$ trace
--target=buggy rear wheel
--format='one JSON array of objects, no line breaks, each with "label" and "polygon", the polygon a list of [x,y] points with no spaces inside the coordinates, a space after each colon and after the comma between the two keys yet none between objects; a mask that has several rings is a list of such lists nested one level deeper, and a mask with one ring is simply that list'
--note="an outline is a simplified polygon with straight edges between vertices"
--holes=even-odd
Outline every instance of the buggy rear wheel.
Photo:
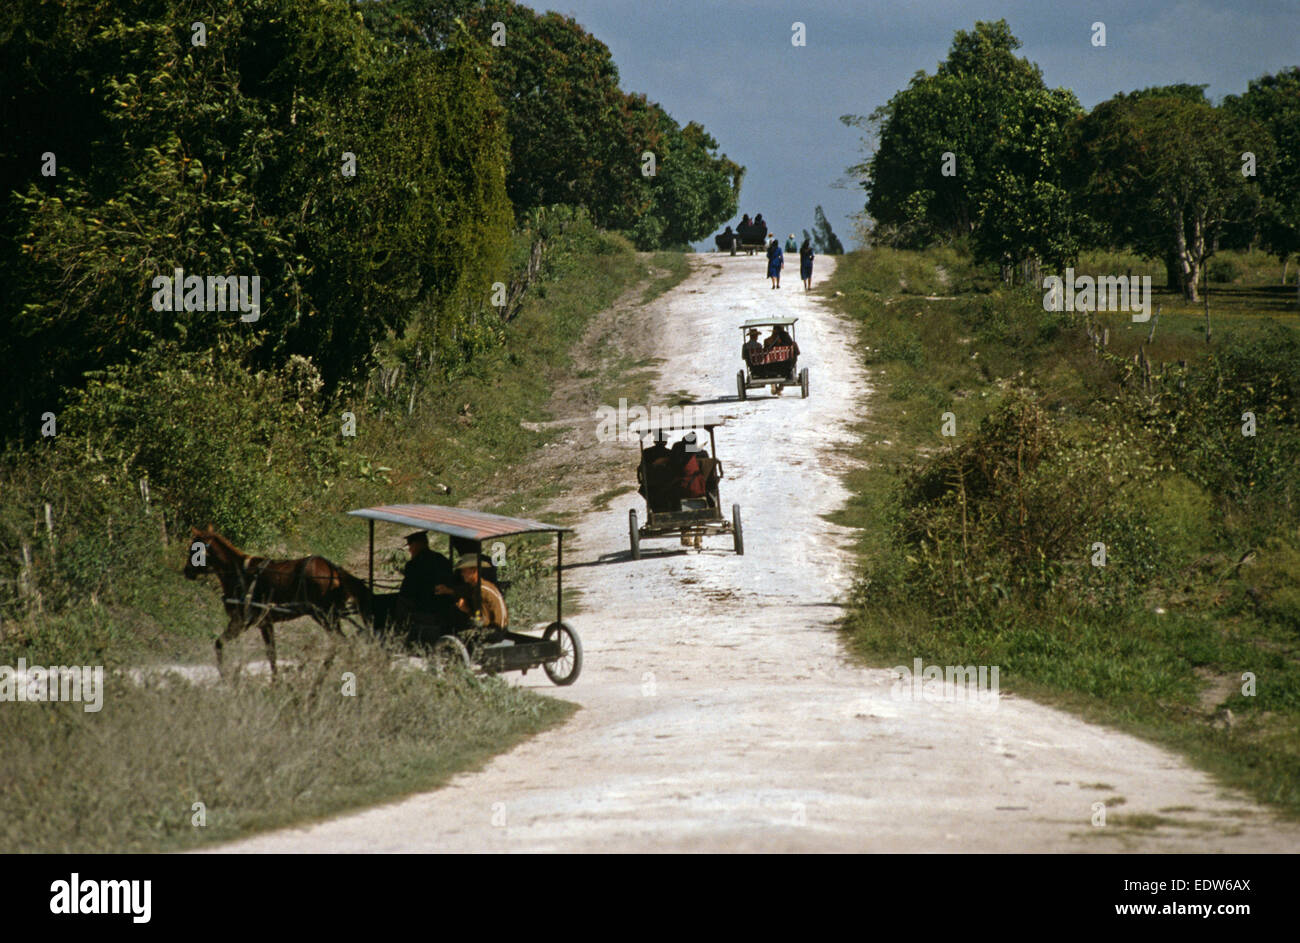
[{"label": "buggy rear wheel", "polygon": [[745,372],[742,370],[737,372],[737,380],[738,396],[741,401],[747,400],[747,392],[745,380]]},{"label": "buggy rear wheel", "polygon": [[561,653],[559,657],[550,662],[544,663],[543,668],[549,679],[558,686],[571,685],[579,676],[583,661],[583,653],[580,640],[576,632],[564,622],[556,622],[548,625],[543,634],[543,640],[548,641],[556,638],[559,642]]},{"label": "buggy rear wheel", "polygon": [[738,504],[733,504],[733,540],[735,552],[739,555],[744,555],[743,530],[741,520],[740,508]]},{"label": "buggy rear wheel", "polygon": [[470,666],[470,656],[468,650],[462,641],[453,635],[446,635],[436,640],[433,644],[429,661],[431,670],[439,677],[445,676],[450,670],[468,670]]},{"label": "buggy rear wheel", "polygon": [[631,560],[637,560],[641,559],[639,540],[639,535],[636,511],[634,508],[629,510],[629,530],[631,554]]},{"label": "buggy rear wheel", "polygon": [[803,398],[807,398],[809,394],[809,373],[808,368],[804,367],[801,371],[799,376],[802,395]]}]

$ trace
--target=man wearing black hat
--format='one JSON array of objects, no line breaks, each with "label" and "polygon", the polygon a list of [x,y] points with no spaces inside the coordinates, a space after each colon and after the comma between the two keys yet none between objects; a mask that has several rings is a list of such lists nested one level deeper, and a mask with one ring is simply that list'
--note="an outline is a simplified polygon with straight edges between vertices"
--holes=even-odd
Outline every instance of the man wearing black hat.
[{"label": "man wearing black hat", "polygon": [[410,558],[403,571],[404,577],[399,592],[399,597],[402,602],[401,608],[407,611],[428,612],[435,610],[435,596],[441,587],[443,594],[450,593],[453,576],[450,563],[445,556],[429,549],[427,533],[422,530],[407,536],[407,548]]}]

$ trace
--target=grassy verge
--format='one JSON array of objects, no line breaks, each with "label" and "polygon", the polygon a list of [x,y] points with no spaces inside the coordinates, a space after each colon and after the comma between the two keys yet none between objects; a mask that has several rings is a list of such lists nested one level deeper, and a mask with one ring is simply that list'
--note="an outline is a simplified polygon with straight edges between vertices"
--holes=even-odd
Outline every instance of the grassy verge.
[{"label": "grassy verge", "polygon": [[[854,498],[839,519],[860,529],[862,570],[845,625],[853,648],[876,665],[999,665],[1001,685],[1179,750],[1202,767],[1293,817],[1300,816],[1300,617],[1293,581],[1300,562],[1296,470],[1296,308],[1279,307],[1272,284],[1280,270],[1242,252],[1235,260],[1240,282],[1211,287],[1216,324],[1213,344],[1204,342],[1202,313],[1163,295],[1164,312],[1145,354],[1155,363],[1172,365],[1164,381],[1145,389],[1130,359],[1151,328],[1112,316],[1110,351],[1096,352],[1070,317],[1042,311],[1041,296],[998,288],[987,274],[952,256],[879,250],[845,257],[828,287],[859,325],[860,344],[875,390],[855,448],[864,465],[848,479]],[[1084,259],[1078,268],[1123,274],[1131,259]],[[1240,435],[1244,409],[1270,417],[1255,438]]]},{"label": "grassy verge", "polygon": [[570,715],[573,705],[460,673],[443,679],[408,668],[374,643],[353,641],[316,647],[305,655],[306,670],[288,670],[274,687],[256,678],[236,684],[197,684],[159,676],[139,685],[119,675],[107,678],[101,711],[88,714],[80,704],[5,704],[0,716],[5,743],[24,745],[7,751],[0,769],[0,846],[7,852],[79,852],[170,851],[243,837],[261,830],[299,823],[432,787]]},{"label": "grassy verge", "polygon": [[[78,705],[0,703],[0,742],[25,745],[0,759],[0,847],[7,851],[176,849],[319,817],[425,789],[569,715],[573,706],[492,680],[440,679],[391,667],[386,656],[361,643],[329,644],[315,624],[301,620],[279,628],[280,661],[305,666],[303,674],[286,673],[284,685],[131,684],[109,680],[103,711],[84,714]],[[300,503],[277,540],[247,546],[266,555],[324,554],[356,568],[366,528],[344,514],[351,507],[404,502],[476,504],[483,494],[507,495],[491,511],[538,513],[558,486],[532,469],[530,459],[556,437],[543,426],[552,387],[571,372],[570,353],[598,311],[665,268],[616,237],[600,235],[566,258],[529,293],[499,346],[481,353],[452,377],[421,377],[397,407],[341,399],[328,412],[354,411],[356,437],[318,436],[303,448],[329,454],[321,486]],[[52,536],[15,519],[13,533],[26,534],[42,579],[28,590],[28,612],[0,625],[0,665],[105,665],[111,679],[117,669],[158,662],[212,663],[211,635],[224,624],[214,582],[188,582],[179,575],[189,541],[159,508],[108,503],[91,483],[68,476],[52,463],[26,475],[22,515],[39,514],[41,495],[60,494]],[[518,625],[546,618],[553,601],[553,546],[523,539],[509,545],[511,619]],[[401,561],[396,538],[377,555],[377,576],[392,576]],[[261,641],[251,632],[227,652],[261,657]],[[238,468],[254,482],[271,473],[272,448],[261,470]],[[207,826],[192,827],[192,803],[206,803]],[[345,671],[356,676],[357,696],[342,694]],[[19,482],[22,462],[12,461],[4,479]],[[80,534],[60,509],[81,513]]]}]

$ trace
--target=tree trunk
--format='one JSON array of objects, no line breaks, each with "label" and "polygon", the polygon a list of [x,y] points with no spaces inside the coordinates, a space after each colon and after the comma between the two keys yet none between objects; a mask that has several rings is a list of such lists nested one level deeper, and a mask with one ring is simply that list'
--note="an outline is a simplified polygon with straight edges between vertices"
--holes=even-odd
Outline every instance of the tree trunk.
[{"label": "tree trunk", "polygon": [[1181,283],[1185,299],[1194,302],[1199,300],[1196,283],[1196,266],[1186,236],[1183,214],[1181,208],[1175,208],[1174,219],[1175,243],[1180,266]]},{"label": "tree trunk", "polygon": [[1183,290],[1181,266],[1178,253],[1176,251],[1167,253],[1164,260],[1166,271],[1166,290],[1171,292]]}]

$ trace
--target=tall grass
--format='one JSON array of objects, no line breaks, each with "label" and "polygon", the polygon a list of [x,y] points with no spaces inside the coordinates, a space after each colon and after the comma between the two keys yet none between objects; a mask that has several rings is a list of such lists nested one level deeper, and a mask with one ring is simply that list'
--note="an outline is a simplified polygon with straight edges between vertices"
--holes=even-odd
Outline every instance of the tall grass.
[{"label": "tall grass", "polygon": [[107,677],[102,710],[92,714],[77,703],[9,703],[0,712],[0,741],[8,745],[0,769],[0,849],[6,852],[110,852],[175,850],[223,840],[434,787],[453,774],[568,716],[573,706],[500,683],[454,672],[443,679],[410,667],[392,649],[362,640],[317,643],[304,653],[301,670],[286,669],[275,686],[248,675],[238,684],[194,683],[175,675],[148,676],[141,684],[120,673]]},{"label": "tall grass", "polygon": [[[1292,815],[1300,815],[1300,623],[1293,586],[1300,549],[1300,408],[1300,337],[1265,285],[1248,279],[1219,296],[1220,328],[1209,345],[1166,309],[1145,354],[1176,369],[1149,391],[1137,380],[1130,355],[1149,336],[1150,324],[1133,337],[1115,320],[1110,351],[1095,353],[1071,315],[1043,311],[1041,296],[1028,289],[1003,290],[990,275],[967,269],[977,289],[954,300],[925,300],[896,287],[899,271],[925,268],[928,256],[879,250],[846,255],[830,286],[859,325],[862,355],[877,389],[859,433],[862,468],[849,477],[855,496],[842,519],[861,528],[862,575],[852,594],[846,628],[853,647],[875,663],[998,664],[1003,684],[1181,749],[1204,766]],[[1124,274],[1130,259],[1096,255],[1075,270]],[[1242,410],[1269,417],[1254,438],[1241,436]],[[1260,275],[1268,266],[1242,252],[1241,272]],[[942,413],[956,417],[956,436],[942,436]],[[1109,551],[1105,567],[1092,565],[1097,541]],[[1242,681],[1247,672],[1256,678],[1254,694]],[[927,264],[953,269],[947,258]]]}]

